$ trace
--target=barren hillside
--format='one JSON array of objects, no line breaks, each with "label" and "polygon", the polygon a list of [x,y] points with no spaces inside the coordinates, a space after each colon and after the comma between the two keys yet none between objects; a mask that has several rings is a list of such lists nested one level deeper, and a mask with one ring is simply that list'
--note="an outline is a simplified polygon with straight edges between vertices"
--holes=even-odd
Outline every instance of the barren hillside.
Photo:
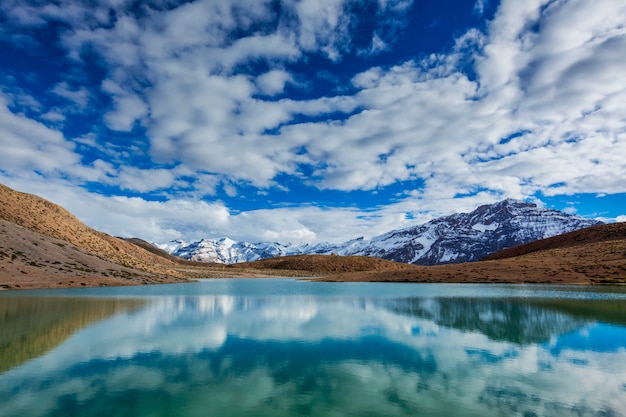
[{"label": "barren hillside", "polygon": [[66,210],[51,202],[34,195],[19,192],[0,184],[0,288],[22,288],[115,285],[134,285],[152,283],[186,281],[191,274],[176,269],[177,263],[173,260],[148,251],[141,247],[125,240],[111,236],[88,227]]},{"label": "barren hillside", "polygon": [[614,223],[612,224],[604,224],[583,229],[536,241],[499,251],[482,259],[485,260],[492,260],[509,258],[524,255],[529,253],[554,249],[563,249],[593,243],[622,240],[626,239],[626,223]]},{"label": "barren hillside", "polygon": [[148,283],[171,282],[174,278],[166,274],[129,268],[107,259],[97,253],[90,252],[61,239],[51,238],[4,220],[0,219],[0,288],[70,287],[75,286],[124,285],[134,285]]},{"label": "barren hillside", "polygon": [[89,228],[66,210],[51,202],[34,195],[18,192],[0,184],[0,218],[34,232],[69,243],[90,253],[124,266],[149,272],[177,275],[175,271],[166,267],[175,265],[172,261],[149,252],[136,245]]}]

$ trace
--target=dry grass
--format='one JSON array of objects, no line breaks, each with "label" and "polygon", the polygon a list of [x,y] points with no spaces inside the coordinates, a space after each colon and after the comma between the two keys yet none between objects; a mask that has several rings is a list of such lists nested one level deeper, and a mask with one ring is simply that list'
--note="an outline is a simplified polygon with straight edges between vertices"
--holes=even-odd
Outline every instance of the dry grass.
[{"label": "dry grass", "polygon": [[0,184],[0,218],[42,235],[69,243],[88,252],[123,266],[148,272],[177,276],[175,270],[168,270],[168,266],[174,266],[173,262],[149,252],[129,242],[92,229],[82,223],[77,218],[61,207],[37,196],[18,192]]},{"label": "dry grass", "polygon": [[484,260],[492,260],[510,258],[546,250],[572,248],[577,246],[602,242],[619,241],[626,239],[626,223],[615,223],[595,226],[532,242],[497,252],[484,258]]},{"label": "dry grass", "polygon": [[100,254],[90,252],[63,240],[51,238],[4,220],[0,220],[0,288],[75,287],[88,286],[133,285],[148,283],[169,282],[181,279],[167,275],[127,267],[107,259]]},{"label": "dry grass", "polygon": [[236,264],[230,265],[231,269],[277,270],[302,271],[309,275],[318,275],[336,274],[350,272],[377,271],[390,271],[413,270],[415,266],[402,263],[393,262],[378,258],[358,256],[310,255],[295,255],[282,257],[272,258],[254,262]]}]

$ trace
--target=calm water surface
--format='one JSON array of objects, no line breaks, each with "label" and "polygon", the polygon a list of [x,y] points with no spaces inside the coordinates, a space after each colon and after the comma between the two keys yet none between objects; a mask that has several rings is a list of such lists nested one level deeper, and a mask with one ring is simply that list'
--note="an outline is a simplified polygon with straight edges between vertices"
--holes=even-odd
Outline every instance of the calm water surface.
[{"label": "calm water surface", "polygon": [[0,416],[453,416],[626,416],[626,288],[586,287],[407,284],[315,283],[285,279],[208,280],[195,284],[95,289],[0,292]]}]

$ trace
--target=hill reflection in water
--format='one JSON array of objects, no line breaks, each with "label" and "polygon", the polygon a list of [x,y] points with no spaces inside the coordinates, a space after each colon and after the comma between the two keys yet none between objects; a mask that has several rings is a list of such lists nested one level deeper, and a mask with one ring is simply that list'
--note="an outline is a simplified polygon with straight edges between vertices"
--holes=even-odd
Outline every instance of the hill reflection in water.
[{"label": "hill reflection in water", "polygon": [[623,299],[577,299],[564,292],[563,297],[490,297],[486,286],[481,297],[407,297],[282,295],[278,296],[196,295],[149,297],[141,308],[122,314],[118,314],[80,330],[55,349],[0,376],[0,401],[6,416],[92,415],[179,416],[214,415],[279,415],[492,416],[512,415],[529,416],[623,416],[626,409],[626,328],[623,324]]},{"label": "hill reflection in water", "polygon": [[60,344],[77,331],[91,324],[124,311],[140,307],[144,302],[137,300],[128,300],[94,299],[62,297],[20,297],[18,298],[0,298],[0,373],[33,358],[40,356]]},{"label": "hill reflection in water", "polygon": [[392,310],[400,314],[431,320],[439,325],[453,328],[466,332],[480,332],[491,339],[519,344],[529,344],[547,342],[551,337],[569,332],[584,326],[588,322],[602,321],[606,323],[626,325],[626,302],[619,300],[535,299],[501,299],[457,298],[429,299],[411,298],[402,300],[395,300],[388,306]]}]

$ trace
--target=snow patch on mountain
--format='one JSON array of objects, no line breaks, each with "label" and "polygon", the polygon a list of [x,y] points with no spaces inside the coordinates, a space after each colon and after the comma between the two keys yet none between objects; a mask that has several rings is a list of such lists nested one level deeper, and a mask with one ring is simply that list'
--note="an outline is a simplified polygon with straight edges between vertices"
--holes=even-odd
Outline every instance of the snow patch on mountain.
[{"label": "snow patch on mountain", "polygon": [[500,225],[497,223],[487,224],[477,223],[479,224],[472,225],[472,229],[482,232],[484,232],[488,230],[492,231],[497,229]]}]

